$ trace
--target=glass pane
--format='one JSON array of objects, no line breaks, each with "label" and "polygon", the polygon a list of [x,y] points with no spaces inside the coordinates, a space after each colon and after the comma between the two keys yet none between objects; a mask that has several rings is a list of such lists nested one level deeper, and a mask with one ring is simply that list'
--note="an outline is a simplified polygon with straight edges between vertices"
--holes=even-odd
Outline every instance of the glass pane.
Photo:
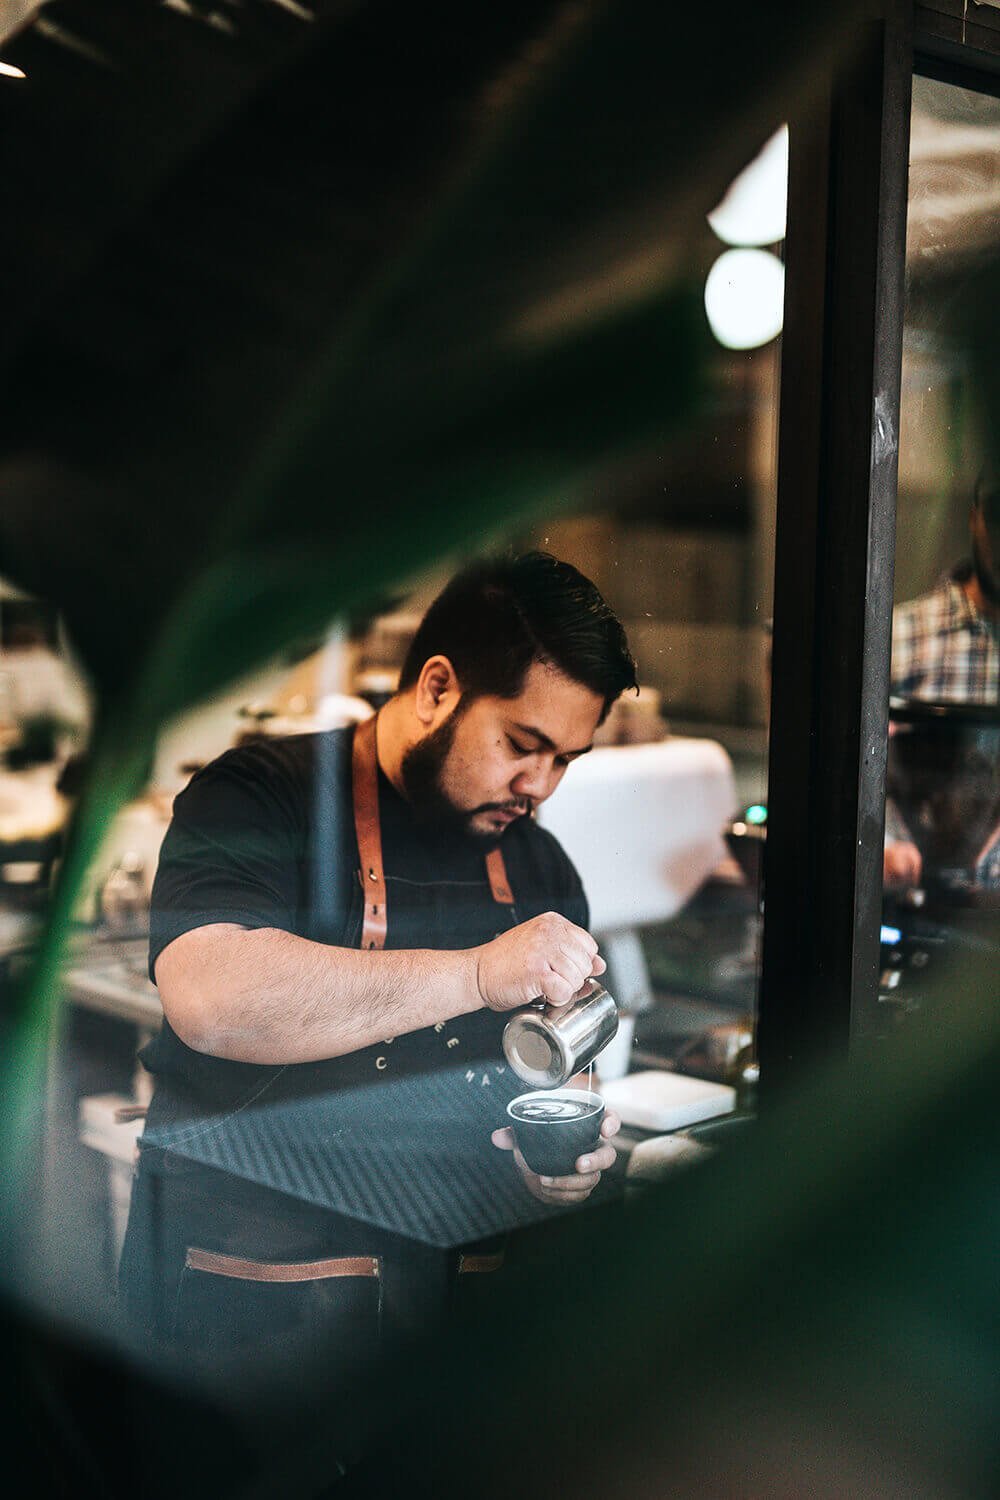
[{"label": "glass pane", "polygon": [[1000,617],[1000,489],[987,460],[967,328],[973,279],[987,253],[996,253],[1000,236],[1000,100],[940,81],[914,79],[907,246],[907,292],[904,337],[885,866],[886,905],[881,996],[888,1016],[921,1004],[942,964],[975,939],[995,942],[1000,876],[1000,715],[998,711],[998,621]]}]

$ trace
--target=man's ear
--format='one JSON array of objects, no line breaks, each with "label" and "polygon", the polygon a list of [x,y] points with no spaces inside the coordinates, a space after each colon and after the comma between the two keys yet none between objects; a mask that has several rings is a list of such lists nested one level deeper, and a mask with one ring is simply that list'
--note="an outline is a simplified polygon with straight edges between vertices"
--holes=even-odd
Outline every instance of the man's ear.
[{"label": "man's ear", "polygon": [[417,681],[415,691],[415,706],[418,717],[423,723],[430,725],[444,717],[446,712],[454,708],[460,691],[457,677],[449,659],[442,655],[436,655],[425,662]]}]

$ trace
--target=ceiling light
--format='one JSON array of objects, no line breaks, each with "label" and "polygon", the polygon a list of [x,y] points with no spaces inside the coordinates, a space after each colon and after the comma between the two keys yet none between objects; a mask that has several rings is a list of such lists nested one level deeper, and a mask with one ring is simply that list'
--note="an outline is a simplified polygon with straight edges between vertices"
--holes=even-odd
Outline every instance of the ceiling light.
[{"label": "ceiling light", "polygon": [[759,153],[733,181],[720,203],[707,217],[712,230],[726,244],[737,246],[764,246],[774,244],[785,238],[789,142],[787,126],[782,126],[768,141]]},{"label": "ceiling light", "polygon": [[769,342],[781,331],[783,320],[784,284],[784,266],[772,252],[758,249],[734,249],[723,252],[714,263],[707,277],[704,296],[706,312],[713,334],[724,347],[737,350],[756,348]]}]

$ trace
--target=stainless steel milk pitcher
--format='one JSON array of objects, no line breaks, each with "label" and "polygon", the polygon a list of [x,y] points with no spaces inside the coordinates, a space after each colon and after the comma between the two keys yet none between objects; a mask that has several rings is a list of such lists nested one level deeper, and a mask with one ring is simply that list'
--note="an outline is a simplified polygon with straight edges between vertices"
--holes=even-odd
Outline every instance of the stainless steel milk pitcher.
[{"label": "stainless steel milk pitcher", "polygon": [[535,1088],[558,1088],[591,1063],[618,1031],[619,1013],[614,999],[600,983],[592,979],[583,988],[578,998],[565,1007],[554,1007],[541,1001],[513,1016],[503,1032],[503,1049],[510,1066],[526,1083]]}]

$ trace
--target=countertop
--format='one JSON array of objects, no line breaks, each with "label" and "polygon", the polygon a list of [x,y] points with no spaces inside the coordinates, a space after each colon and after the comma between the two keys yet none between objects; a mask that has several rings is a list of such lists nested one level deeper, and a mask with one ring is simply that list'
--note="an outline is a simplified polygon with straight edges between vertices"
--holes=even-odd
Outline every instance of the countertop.
[{"label": "countertop", "polygon": [[147,1029],[157,1029],[162,1018],[162,1010],[158,994],[147,975],[147,937],[143,935],[120,937],[96,932],[74,938],[63,976],[65,998],[69,1002]]}]

